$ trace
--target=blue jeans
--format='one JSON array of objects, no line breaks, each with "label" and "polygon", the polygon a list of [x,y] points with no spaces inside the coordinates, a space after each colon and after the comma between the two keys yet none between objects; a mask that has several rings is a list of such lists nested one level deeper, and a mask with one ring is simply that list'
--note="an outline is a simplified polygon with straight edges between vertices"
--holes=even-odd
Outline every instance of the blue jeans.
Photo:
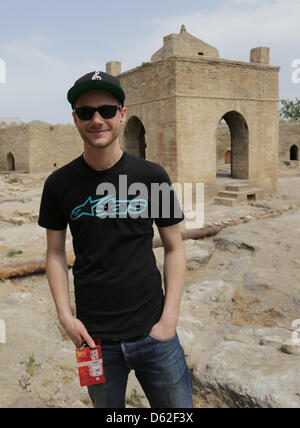
[{"label": "blue jeans", "polygon": [[115,343],[111,341],[103,341],[101,346],[104,369],[106,379],[106,383],[93,385],[88,387],[88,391],[95,408],[125,408],[125,397],[128,375],[131,369],[135,370],[135,374],[152,408],[192,408],[193,404],[192,393],[193,395],[191,376],[186,363],[184,352],[178,338],[177,333],[172,338],[164,340],[158,340],[150,335],[137,339],[128,341],[122,340]]}]

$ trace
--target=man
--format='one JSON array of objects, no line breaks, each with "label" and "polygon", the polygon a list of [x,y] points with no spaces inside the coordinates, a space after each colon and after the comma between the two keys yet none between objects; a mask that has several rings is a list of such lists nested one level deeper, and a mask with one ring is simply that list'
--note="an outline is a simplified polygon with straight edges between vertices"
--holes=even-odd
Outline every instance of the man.
[{"label": "man", "polygon": [[[169,191],[171,187],[170,178],[163,167],[157,163],[142,159],[121,149],[118,135],[126,117],[127,110],[124,106],[125,94],[117,78],[103,72],[91,72],[77,80],[68,93],[68,99],[72,106],[74,122],[83,140],[84,150],[81,156],[55,171],[45,181],[41,203],[38,224],[46,229],[47,237],[46,272],[60,322],[78,349],[84,342],[91,348],[95,347],[95,339],[100,338],[106,382],[88,387],[88,391],[95,407],[120,408],[125,406],[125,394],[129,371],[133,369],[152,407],[175,408],[193,406],[191,378],[176,331],[185,276],[185,252],[178,223],[184,219],[181,209],[178,217],[178,203],[174,190],[170,193],[168,216],[163,214],[157,194],[149,192],[154,182],[160,185],[167,183]],[[66,230],[68,223],[72,234],[74,251],[76,257],[73,269],[76,306],[76,317],[72,314],[69,297],[68,273],[65,248]],[[165,294],[162,288],[161,275],[157,267],[152,247],[153,233],[153,219],[158,227],[165,251],[164,268]],[[152,209],[158,214],[153,218]]]}]

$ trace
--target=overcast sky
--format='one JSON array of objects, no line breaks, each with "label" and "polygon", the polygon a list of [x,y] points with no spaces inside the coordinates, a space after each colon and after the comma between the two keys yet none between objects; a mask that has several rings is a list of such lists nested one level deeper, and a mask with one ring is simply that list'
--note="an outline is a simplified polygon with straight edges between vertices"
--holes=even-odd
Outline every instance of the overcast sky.
[{"label": "overcast sky", "polygon": [[219,50],[221,58],[248,62],[251,48],[259,46],[267,46],[271,48],[271,65],[280,65],[280,98],[291,98],[300,97],[300,84],[292,83],[292,62],[300,57],[300,0],[147,0],[108,1],[96,0],[53,0],[49,1],[31,0],[10,0],[0,3],[0,59],[4,60],[6,65],[6,84],[0,83],[0,117],[18,117],[25,122],[33,120],[41,120],[51,123],[72,123],[70,108],[66,98],[66,92],[81,75],[94,70],[105,70],[106,61],[122,61],[122,71],[126,71],[150,60],[153,53],[163,45],[163,36],[172,33],[179,33],[181,25],[185,24],[187,32],[214,46]]}]

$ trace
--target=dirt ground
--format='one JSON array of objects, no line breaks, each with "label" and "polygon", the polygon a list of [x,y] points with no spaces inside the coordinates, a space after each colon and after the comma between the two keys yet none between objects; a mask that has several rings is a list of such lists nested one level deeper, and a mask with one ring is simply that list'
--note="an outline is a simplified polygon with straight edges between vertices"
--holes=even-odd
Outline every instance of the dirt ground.
[{"label": "dirt ground", "polygon": [[[0,408],[28,407],[93,408],[86,389],[80,387],[76,367],[74,345],[68,338],[59,323],[45,273],[4,280],[0,280],[0,320],[4,320],[6,327],[6,343],[0,343]],[[43,183],[48,174],[28,174],[12,172],[0,174],[0,267],[9,263],[44,259],[46,247],[45,230],[36,225]],[[270,214],[279,217],[289,213],[300,213],[300,167],[295,163],[289,166],[281,164],[277,193],[266,195],[266,199],[256,204],[234,207],[210,204],[205,207],[205,225],[219,224],[227,225],[234,219],[242,222],[236,228],[256,222],[256,216]],[[225,264],[233,261],[219,247],[210,263],[200,265],[197,269],[189,265],[194,260],[189,260],[186,279],[186,293],[193,283],[215,278]],[[251,296],[244,297],[237,293],[228,311],[235,311],[236,325],[251,324],[254,314],[256,290],[254,286]],[[131,371],[127,392],[127,407],[149,407],[149,405],[132,371]],[[278,313],[273,318],[280,313],[285,314],[287,310],[284,290],[278,286],[272,296],[272,305]],[[300,256],[293,259],[293,265],[285,271],[284,282],[294,281],[299,284]],[[268,242],[269,255],[277,261],[278,249],[276,239],[273,235]],[[73,253],[72,238],[68,228],[67,243],[67,253]],[[162,247],[154,250],[159,265],[163,260]],[[74,303],[73,280],[71,269],[69,272],[71,298]],[[196,407],[202,407],[203,403],[197,394],[196,387],[194,401]],[[220,319],[226,315],[220,309],[215,312],[215,317]],[[200,241],[209,243],[214,241],[214,236]],[[192,244],[190,240],[184,244],[188,250]],[[284,244],[296,247],[297,241]],[[260,219],[260,225],[268,220]],[[246,264],[243,260],[244,275]],[[268,320],[271,314],[265,314]]]}]

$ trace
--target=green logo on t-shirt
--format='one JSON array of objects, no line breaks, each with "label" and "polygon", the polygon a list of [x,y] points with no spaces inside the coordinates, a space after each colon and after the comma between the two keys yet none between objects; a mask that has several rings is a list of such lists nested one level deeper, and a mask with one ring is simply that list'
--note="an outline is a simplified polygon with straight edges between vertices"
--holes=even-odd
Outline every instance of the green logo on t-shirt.
[{"label": "green logo on t-shirt", "polygon": [[118,214],[125,214],[130,216],[135,215],[141,213],[145,211],[147,207],[147,200],[143,199],[123,200],[116,200],[114,196],[110,195],[95,200],[94,201],[90,195],[84,203],[77,206],[72,210],[71,215],[71,220],[78,220],[81,216],[85,215],[90,216],[96,216],[101,218],[108,217],[114,217]]}]

